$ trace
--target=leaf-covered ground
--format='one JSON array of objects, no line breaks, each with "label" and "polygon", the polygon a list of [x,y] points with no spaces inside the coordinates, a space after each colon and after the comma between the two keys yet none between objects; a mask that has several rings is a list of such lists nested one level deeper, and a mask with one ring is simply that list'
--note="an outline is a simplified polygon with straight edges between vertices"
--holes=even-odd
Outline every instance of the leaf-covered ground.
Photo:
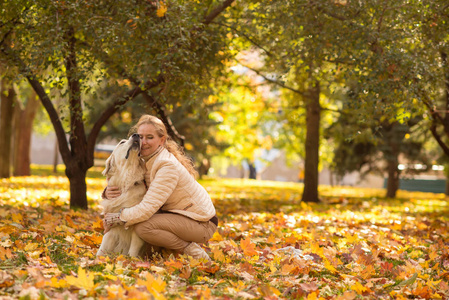
[{"label": "leaf-covered ground", "polygon": [[442,194],[400,192],[397,199],[383,199],[384,190],[321,187],[323,202],[319,204],[306,204],[299,201],[302,188],[301,184],[240,180],[212,180],[202,181],[214,200],[220,220],[218,232],[205,247],[213,260],[207,263],[182,256],[156,256],[149,259],[133,259],[124,256],[96,259],[95,254],[102,239],[101,215],[98,201],[106,180],[99,178],[88,178],[88,195],[91,209],[87,211],[73,211],[68,208],[68,181],[63,177],[33,176],[0,181],[0,299],[178,299],[449,299],[449,203]]}]

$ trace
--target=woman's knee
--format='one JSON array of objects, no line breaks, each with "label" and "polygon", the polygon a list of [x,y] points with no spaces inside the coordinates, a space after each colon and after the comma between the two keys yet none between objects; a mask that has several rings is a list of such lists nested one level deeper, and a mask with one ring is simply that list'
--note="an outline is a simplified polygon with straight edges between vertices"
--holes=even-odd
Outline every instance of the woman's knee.
[{"label": "woman's knee", "polygon": [[143,223],[139,223],[134,226],[134,230],[135,232],[141,239],[146,240],[149,232],[151,232],[152,228],[153,227],[148,225],[151,225],[146,223],[148,222],[141,222]]}]

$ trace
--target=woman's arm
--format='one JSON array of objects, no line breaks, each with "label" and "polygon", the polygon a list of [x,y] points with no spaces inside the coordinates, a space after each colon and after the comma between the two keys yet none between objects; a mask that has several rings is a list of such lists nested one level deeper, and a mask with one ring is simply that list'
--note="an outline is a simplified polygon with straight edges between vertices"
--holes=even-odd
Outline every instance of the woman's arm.
[{"label": "woman's arm", "polygon": [[132,207],[124,209],[121,214],[121,220],[126,222],[126,226],[128,226],[147,220],[162,207],[177,186],[179,178],[179,174],[174,163],[169,161],[164,160],[156,163],[152,168],[157,170],[148,190],[144,196],[143,200],[138,204]]}]

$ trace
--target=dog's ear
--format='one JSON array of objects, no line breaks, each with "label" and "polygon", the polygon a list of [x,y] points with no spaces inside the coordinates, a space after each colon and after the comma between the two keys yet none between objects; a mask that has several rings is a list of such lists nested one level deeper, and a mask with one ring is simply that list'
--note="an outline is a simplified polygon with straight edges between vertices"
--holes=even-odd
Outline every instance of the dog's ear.
[{"label": "dog's ear", "polygon": [[106,160],[105,164],[105,168],[102,173],[105,177],[106,176],[109,174],[113,174],[111,173],[115,172],[115,163],[113,155],[112,155]]}]

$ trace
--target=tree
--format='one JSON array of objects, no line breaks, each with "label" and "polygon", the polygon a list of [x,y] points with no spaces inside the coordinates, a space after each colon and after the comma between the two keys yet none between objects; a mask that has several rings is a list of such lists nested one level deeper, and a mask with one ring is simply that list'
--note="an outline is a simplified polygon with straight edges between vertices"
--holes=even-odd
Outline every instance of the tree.
[{"label": "tree", "polygon": [[[228,78],[231,84],[229,88],[223,87],[214,97],[210,97],[210,103],[220,103],[220,110],[211,113],[211,119],[219,124],[216,133],[216,143],[224,147],[227,146],[221,155],[217,155],[215,162],[221,161],[221,168],[226,168],[231,164],[239,166],[246,163],[250,169],[251,177],[255,179],[257,171],[254,165],[255,160],[260,157],[259,153],[261,148],[269,149],[272,144],[266,128],[269,124],[269,120],[267,117],[270,100],[268,96],[264,94],[264,89],[255,88],[256,78],[250,74],[244,76],[240,76],[236,74],[230,74]],[[243,169],[241,169],[242,173],[243,178]],[[244,72],[249,70],[241,70]]]},{"label": "tree", "polygon": [[359,34],[353,37],[353,43],[361,45],[359,52],[354,53],[354,71],[347,75],[359,81],[359,98],[353,103],[361,118],[367,119],[373,115],[381,115],[401,122],[416,115],[422,115],[425,119],[429,119],[433,122],[429,128],[442,150],[449,156],[448,138],[449,128],[449,117],[447,110],[449,99],[449,87],[448,83],[449,65],[447,59],[449,48],[447,33],[449,21],[447,13],[448,5],[446,1],[422,1],[412,2],[406,1],[386,2],[374,1],[365,2],[366,7],[357,16],[356,29]]},{"label": "tree", "polygon": [[[395,199],[397,190],[399,189],[399,179],[402,171],[398,167],[400,158],[405,159],[408,164],[418,163],[428,165],[430,163],[424,151],[424,141],[416,129],[422,118],[415,117],[407,122],[401,123],[396,121],[392,121],[381,116],[373,117],[370,123],[361,122],[353,118],[349,110],[345,113],[341,114],[339,120],[330,128],[326,131],[326,136],[332,139],[336,145],[332,169],[340,177],[352,172],[359,172],[362,178],[368,174],[377,174],[381,176],[387,175],[387,184],[386,197]],[[357,129],[360,134],[353,134],[353,129]],[[409,172],[408,169],[403,172]]]},{"label": "tree", "polygon": [[417,36],[421,45],[415,49],[416,56],[420,59],[410,76],[411,84],[416,96],[427,109],[432,123],[430,127],[433,136],[445,154],[449,157],[449,116],[448,112],[449,104],[449,41],[447,37],[447,32],[449,29],[449,15],[446,13],[449,6],[446,1],[425,1],[415,8],[421,13],[411,15],[411,23],[420,24]]},{"label": "tree", "polygon": [[[217,52],[223,45],[216,32],[207,31],[207,26],[235,0],[227,0],[213,8],[208,4],[185,3],[181,1],[172,2],[168,8],[163,2],[138,1],[131,6],[128,1],[107,1],[87,3],[75,1],[51,2],[23,1],[7,2],[2,8],[0,34],[0,59],[16,69],[18,74],[26,78],[39,97],[51,120],[58,140],[59,149],[66,168],[66,174],[70,182],[70,206],[86,209],[87,205],[85,174],[93,164],[93,155],[96,139],[101,128],[110,117],[128,102],[140,94],[149,97],[162,94],[165,89],[172,85],[182,88],[194,88],[195,79],[205,69],[203,58]],[[92,120],[89,132],[85,122],[85,98],[99,98],[92,83],[102,82],[104,78],[115,78],[127,80],[131,85],[127,92],[115,98],[97,120]],[[174,131],[164,111],[163,103],[155,101],[153,105],[174,136]],[[65,100],[61,107],[57,108],[51,100],[57,96]],[[13,48],[5,42],[8,38],[12,38]],[[206,12],[205,18],[198,17]],[[221,55],[216,55],[218,62]]]},{"label": "tree", "polygon": [[27,93],[29,93],[27,101],[23,103],[19,100],[15,102],[14,123],[14,135],[13,133],[14,141],[13,164],[13,176],[27,176],[31,175],[30,165],[31,161],[30,156],[31,140],[33,123],[38,107],[40,103],[35,92],[28,89]]},{"label": "tree", "polygon": [[11,173],[11,163],[12,135],[13,129],[14,107],[14,103],[16,95],[12,81],[6,77],[0,77],[0,99],[1,103],[0,112],[0,153],[2,153],[0,160],[0,178],[6,178],[10,177]]},{"label": "tree", "polygon": [[[320,133],[322,125],[323,111],[327,111],[335,99],[330,88],[336,80],[337,70],[341,71],[351,67],[341,62],[349,62],[350,53],[355,46],[350,43],[351,39],[342,39],[341,36],[351,36],[355,31],[349,26],[360,8],[358,3],[343,4],[338,1],[333,2],[325,1],[256,1],[242,4],[243,7],[235,17],[235,22],[226,24],[243,42],[246,46],[259,54],[264,66],[252,69],[269,83],[274,84],[279,91],[288,111],[299,110],[305,113],[305,138],[295,137],[296,141],[304,140],[304,151],[298,152],[298,156],[303,157],[305,162],[304,190],[302,200],[310,202],[319,201],[318,188],[318,174],[320,158]],[[289,117],[281,114],[279,122],[287,127],[294,122],[281,122]],[[285,128],[286,131],[295,132],[295,128]],[[239,22],[242,18],[246,22]]]}]

